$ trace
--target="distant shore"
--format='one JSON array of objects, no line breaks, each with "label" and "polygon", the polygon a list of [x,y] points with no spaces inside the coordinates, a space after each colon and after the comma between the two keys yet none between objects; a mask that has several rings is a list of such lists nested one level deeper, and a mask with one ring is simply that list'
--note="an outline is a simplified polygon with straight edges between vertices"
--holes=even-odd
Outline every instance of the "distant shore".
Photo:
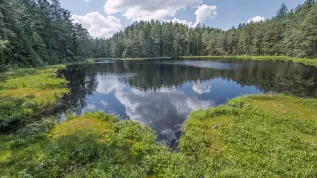
[{"label": "distant shore", "polygon": [[[273,60],[278,61],[276,60],[285,61],[289,61],[294,63],[298,63],[308,65],[317,66],[317,59],[304,58],[300,58],[283,56],[179,56],[181,57],[176,57],[174,58],[185,59],[193,59],[197,58],[202,59],[234,59],[253,60]],[[138,60],[157,59],[171,59],[174,57],[151,57],[149,58],[96,58],[92,59],[95,61],[110,60]]]},{"label": "distant shore", "polygon": [[317,59],[304,58],[300,58],[283,56],[184,56],[181,58],[188,59],[198,58],[203,59],[238,59],[263,60],[277,60],[286,61],[290,61],[294,63],[301,63],[301,64],[317,66]]}]

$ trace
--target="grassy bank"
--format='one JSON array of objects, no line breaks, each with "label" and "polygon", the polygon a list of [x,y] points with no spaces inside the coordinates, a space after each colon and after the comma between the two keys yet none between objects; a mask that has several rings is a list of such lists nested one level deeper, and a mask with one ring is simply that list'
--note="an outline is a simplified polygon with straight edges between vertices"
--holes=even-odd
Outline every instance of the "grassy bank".
[{"label": "grassy bank", "polygon": [[[54,122],[47,121],[41,124],[29,126],[13,136],[0,137],[0,175],[11,177],[25,177],[29,176],[38,177],[142,177],[149,175],[154,175],[163,177],[167,174],[171,174],[178,171],[173,169],[172,165],[177,163],[178,158],[168,151],[166,147],[157,145],[155,141],[155,135],[150,128],[142,126],[132,121],[120,121],[114,117],[101,113],[91,113],[78,118],[68,118],[67,122],[60,124],[54,126]],[[163,167],[168,169],[163,171]]]},{"label": "grassy bank", "polygon": [[185,124],[184,133],[180,141],[180,152],[169,152],[167,146],[159,145],[155,142],[155,133],[149,128],[131,121],[119,121],[115,117],[100,113],[90,113],[78,118],[74,117],[69,118],[67,122],[55,125],[53,121],[47,120],[41,124],[32,124],[20,131],[14,135],[0,137],[0,175],[11,177],[20,176],[49,177],[60,177],[64,176],[73,177],[313,177],[317,175],[317,99],[304,99],[279,95],[257,95],[255,96],[243,97],[232,100],[226,105],[203,111],[194,112]]},{"label": "grassy bank", "polygon": [[[317,66],[317,59],[303,58],[299,58],[283,56],[182,56],[178,58],[189,59],[193,59],[197,58],[202,59],[239,59],[250,60],[248,59],[255,60],[273,60],[288,61],[301,64]],[[151,58],[97,58],[93,59],[94,61],[111,60],[137,60],[156,59],[172,59],[172,57],[153,57]]]},{"label": "grassy bank", "polygon": [[188,59],[198,58],[203,59],[243,59],[260,60],[273,60],[290,61],[295,63],[299,63],[307,65],[312,65],[317,66],[317,59],[301,58],[290,57],[284,56],[184,56],[181,58]]},{"label": "grassy bank", "polygon": [[232,100],[225,106],[207,110],[194,112],[185,125],[183,138],[181,140],[181,149],[184,154],[189,155],[196,155],[197,159],[201,161],[206,168],[205,173],[216,171],[222,176],[243,177],[313,177],[317,175],[317,100],[313,99],[306,99],[284,96],[267,96],[254,96],[244,97]]},{"label": "grassy bank", "polygon": [[47,107],[57,102],[64,94],[68,92],[67,85],[67,81],[63,78],[57,78],[57,71],[65,67],[66,66],[60,65],[36,69],[36,68],[15,70],[11,72],[1,73],[0,77],[0,128],[5,127],[9,124],[16,121],[28,119],[35,115],[40,113],[47,109]]},{"label": "grassy bank", "polygon": [[96,58],[92,59],[95,61],[110,60],[140,60],[155,59],[170,59],[173,57],[150,57],[148,58]]}]

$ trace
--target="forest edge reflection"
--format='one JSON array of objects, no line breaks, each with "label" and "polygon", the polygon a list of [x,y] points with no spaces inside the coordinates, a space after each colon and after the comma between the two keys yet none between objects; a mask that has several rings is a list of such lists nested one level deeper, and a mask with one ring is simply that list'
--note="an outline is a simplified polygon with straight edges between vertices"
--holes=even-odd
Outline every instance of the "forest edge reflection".
[{"label": "forest edge reflection", "polygon": [[306,66],[298,64],[291,64],[279,61],[215,60],[210,61],[194,59],[195,60],[156,60],[134,61],[109,61],[105,63],[69,65],[64,72],[65,77],[69,82],[70,94],[63,99],[68,108],[67,109],[75,112],[79,115],[86,111],[97,111],[101,110],[110,114],[117,114],[122,119],[129,119],[140,122],[151,127],[158,132],[158,140],[164,140],[171,142],[174,134],[178,131],[178,126],[184,122],[188,115],[193,111],[210,107],[225,103],[229,99],[234,98],[241,95],[271,92],[278,93],[285,93],[305,97],[316,97],[316,71],[315,67]]}]

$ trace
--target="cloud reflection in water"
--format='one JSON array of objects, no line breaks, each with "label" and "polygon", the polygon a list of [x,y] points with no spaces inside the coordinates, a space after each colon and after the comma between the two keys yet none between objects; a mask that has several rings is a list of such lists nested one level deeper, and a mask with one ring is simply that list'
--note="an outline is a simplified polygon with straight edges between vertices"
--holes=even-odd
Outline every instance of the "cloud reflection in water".
[{"label": "cloud reflection in water", "polygon": [[[174,134],[177,130],[176,126],[182,124],[189,114],[193,111],[200,109],[204,109],[215,106],[215,101],[203,101],[195,94],[189,94],[182,91],[178,91],[176,87],[167,88],[163,87],[159,89],[153,90],[143,91],[128,84],[128,79],[131,75],[126,76],[122,75],[108,74],[110,75],[99,75],[96,77],[98,84],[96,91],[102,97],[99,97],[99,101],[93,101],[96,103],[101,103],[106,111],[110,104],[104,100],[112,94],[125,108],[125,113],[131,120],[143,123],[145,125],[150,126],[156,130],[160,139],[171,141]],[[207,83],[199,83],[199,87],[203,89],[207,93],[206,89],[210,88]],[[197,84],[194,84],[193,88],[197,88]],[[90,103],[88,103],[88,107],[92,107]]]}]

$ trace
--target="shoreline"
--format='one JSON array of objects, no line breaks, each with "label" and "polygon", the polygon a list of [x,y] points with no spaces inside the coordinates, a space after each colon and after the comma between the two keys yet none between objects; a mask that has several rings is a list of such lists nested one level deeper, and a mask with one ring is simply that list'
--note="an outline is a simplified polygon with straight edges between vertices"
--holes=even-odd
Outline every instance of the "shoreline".
[{"label": "shoreline", "polygon": [[[300,58],[283,56],[180,56],[174,58],[183,59],[233,59],[250,60],[254,60],[259,61],[264,60],[283,61],[288,61],[301,64],[315,66],[317,67],[317,59],[304,58]],[[99,59],[100,61],[107,60],[137,60],[164,59],[173,59],[173,57],[152,57],[150,58],[93,58],[93,60],[97,62]]]},{"label": "shoreline", "polygon": [[191,59],[195,58],[206,59],[235,59],[248,60],[252,60],[259,61],[264,60],[283,61],[290,61],[294,63],[298,63],[302,64],[307,65],[317,66],[317,59],[304,58],[300,58],[284,56],[183,56],[184,59]]},{"label": "shoreline", "polygon": [[[317,141],[314,130],[317,126],[317,100],[283,95],[250,95],[232,99],[227,104],[205,110],[194,111],[184,124],[184,133],[180,139],[179,152],[171,152],[166,145],[161,145],[155,142],[156,136],[152,129],[137,122],[131,121],[119,121],[116,116],[106,114],[102,112],[88,113],[82,116],[70,116],[64,123],[55,123],[51,120],[29,126],[22,132],[11,135],[1,135],[0,140],[0,163],[4,166],[0,171],[4,175],[18,175],[19,172],[24,171],[30,175],[39,176],[54,172],[54,175],[60,176],[74,164],[80,172],[86,175],[95,175],[94,169],[100,170],[98,173],[107,174],[101,170],[108,170],[112,174],[117,174],[116,170],[111,170],[112,166],[122,167],[122,175],[127,176],[137,165],[146,168],[141,170],[140,175],[146,175],[162,177],[189,175],[189,177],[198,177],[202,175],[226,175],[228,170],[236,170],[230,174],[236,177],[258,177],[270,175],[274,177],[287,177],[291,176],[306,177],[312,175],[310,170],[316,170],[317,166],[313,164],[317,156],[313,150],[316,149]],[[285,162],[284,157],[288,157],[291,162]],[[77,174],[76,170],[70,170],[72,174]],[[288,169],[290,165],[293,169]],[[279,172],[274,171],[278,168]]]},{"label": "shoreline", "polygon": [[[264,177],[268,175],[275,177],[309,177],[313,170],[317,170],[317,165],[313,164],[317,158],[316,148],[317,144],[317,99],[274,94],[262,94],[241,96],[230,100],[225,104],[212,108],[192,112],[184,123],[183,134],[179,139],[179,152],[171,152],[166,145],[161,145],[156,142],[156,134],[153,129],[133,121],[121,121],[115,116],[100,112],[93,112],[80,116],[69,116],[66,122],[56,123],[53,118],[43,118],[43,122],[29,124],[19,131],[7,135],[1,133],[0,142],[0,174],[16,177],[22,171],[28,175],[39,177],[53,173],[58,177],[64,175],[66,170],[71,175],[89,175],[93,177],[96,173],[104,175],[113,175],[118,174],[117,170],[112,170],[113,166],[122,168],[122,177],[126,177],[137,167],[141,167],[138,176],[145,175],[160,177],[181,177],[185,175],[192,177],[199,177],[203,175],[230,175],[234,177]],[[68,92],[66,78],[57,78],[57,70],[66,67],[62,65],[38,69],[24,69],[6,73],[7,76],[0,76],[4,83],[4,96],[19,97],[24,93],[23,102],[28,105],[19,105],[18,111],[24,114],[24,109],[32,109],[45,104],[55,105],[63,95]],[[288,157],[291,162],[285,162],[284,157]],[[38,85],[39,78],[42,84]],[[255,60],[267,60],[258,58]],[[74,164],[77,168],[73,170]],[[106,170],[111,172],[102,172]]]}]

